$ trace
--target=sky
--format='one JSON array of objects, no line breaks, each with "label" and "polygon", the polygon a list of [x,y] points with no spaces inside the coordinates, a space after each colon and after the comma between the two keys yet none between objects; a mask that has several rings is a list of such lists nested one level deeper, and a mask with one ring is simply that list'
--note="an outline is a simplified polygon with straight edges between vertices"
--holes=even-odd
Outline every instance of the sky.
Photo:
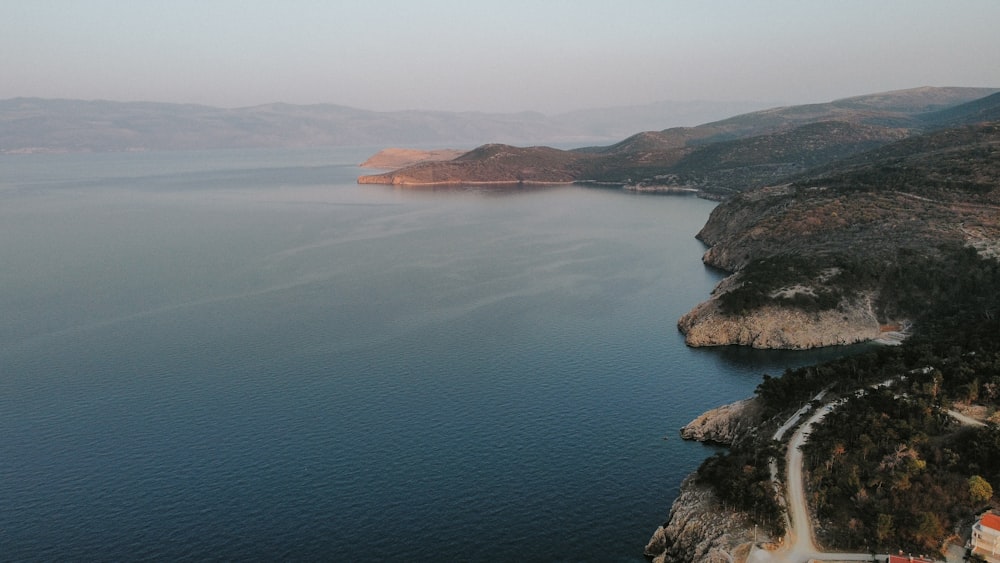
[{"label": "sky", "polygon": [[0,12],[0,98],[29,97],[149,101],[241,107],[274,102],[299,104],[332,103],[383,112],[408,109],[499,112],[538,111],[549,114],[587,108],[635,105],[672,100],[749,101],[807,103],[917,86],[1000,86],[1000,0],[527,0],[170,0],[4,0]]}]

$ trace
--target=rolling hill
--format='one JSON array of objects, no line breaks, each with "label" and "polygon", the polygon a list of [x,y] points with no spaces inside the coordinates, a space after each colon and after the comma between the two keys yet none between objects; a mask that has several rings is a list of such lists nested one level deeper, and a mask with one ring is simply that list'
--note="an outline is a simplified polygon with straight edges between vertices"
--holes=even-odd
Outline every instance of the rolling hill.
[{"label": "rolling hill", "polygon": [[715,197],[726,197],[738,192],[778,182],[807,169],[850,156],[939,126],[975,121],[991,110],[992,98],[986,98],[965,109],[960,106],[996,93],[995,89],[971,88],[920,88],[844,99],[824,104],[786,107],[754,112],[694,127],[682,127],[639,133],[612,145],[557,152],[547,147],[507,148],[502,161],[487,153],[480,154],[493,160],[488,165],[478,162],[473,154],[453,162],[423,165],[359,178],[359,183],[410,184],[512,183],[589,182],[617,184],[634,187],[690,188]]}]

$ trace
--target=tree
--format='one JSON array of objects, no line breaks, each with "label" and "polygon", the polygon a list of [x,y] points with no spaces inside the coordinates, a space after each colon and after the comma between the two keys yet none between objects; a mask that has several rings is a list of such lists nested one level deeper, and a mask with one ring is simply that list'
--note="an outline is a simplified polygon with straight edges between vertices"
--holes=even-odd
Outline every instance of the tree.
[{"label": "tree", "polygon": [[938,516],[931,512],[922,512],[919,518],[919,523],[914,538],[925,547],[932,548],[939,544],[945,533],[945,530]]},{"label": "tree", "polygon": [[877,521],[877,529],[876,531],[879,542],[883,543],[895,534],[895,530],[893,522],[893,518],[891,514],[879,513]]},{"label": "tree", "polygon": [[993,489],[989,482],[981,476],[975,475],[968,479],[970,497],[973,503],[978,504],[989,502],[993,495]]}]

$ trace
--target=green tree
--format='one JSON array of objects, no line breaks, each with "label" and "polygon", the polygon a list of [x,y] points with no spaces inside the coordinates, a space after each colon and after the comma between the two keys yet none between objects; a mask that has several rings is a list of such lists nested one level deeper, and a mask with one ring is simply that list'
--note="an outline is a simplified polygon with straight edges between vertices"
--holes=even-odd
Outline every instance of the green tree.
[{"label": "green tree", "polygon": [[945,530],[939,517],[934,512],[922,512],[919,518],[919,523],[914,537],[919,543],[928,548],[933,548],[938,545],[944,536]]},{"label": "green tree", "polygon": [[989,482],[981,476],[975,475],[968,479],[970,497],[973,503],[979,504],[988,502],[993,497],[993,489]]},{"label": "green tree", "polygon": [[892,515],[884,513],[879,513],[877,521],[877,529],[876,531],[879,542],[884,542],[889,539],[895,534],[895,530]]}]

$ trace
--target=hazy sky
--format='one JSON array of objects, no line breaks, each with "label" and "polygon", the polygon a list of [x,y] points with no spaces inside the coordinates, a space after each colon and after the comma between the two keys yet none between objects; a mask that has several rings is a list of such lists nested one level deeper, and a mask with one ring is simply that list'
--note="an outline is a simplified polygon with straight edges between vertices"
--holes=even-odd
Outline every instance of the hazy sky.
[{"label": "hazy sky", "polygon": [[501,111],[536,110],[551,113],[590,107],[640,104],[664,100],[753,100],[801,103],[924,85],[1000,86],[1000,0],[603,0],[491,0],[334,1],[314,0],[4,0],[0,13],[0,99],[20,96],[182,102],[234,107],[278,101],[293,103],[334,103],[375,110],[420,109]]}]

